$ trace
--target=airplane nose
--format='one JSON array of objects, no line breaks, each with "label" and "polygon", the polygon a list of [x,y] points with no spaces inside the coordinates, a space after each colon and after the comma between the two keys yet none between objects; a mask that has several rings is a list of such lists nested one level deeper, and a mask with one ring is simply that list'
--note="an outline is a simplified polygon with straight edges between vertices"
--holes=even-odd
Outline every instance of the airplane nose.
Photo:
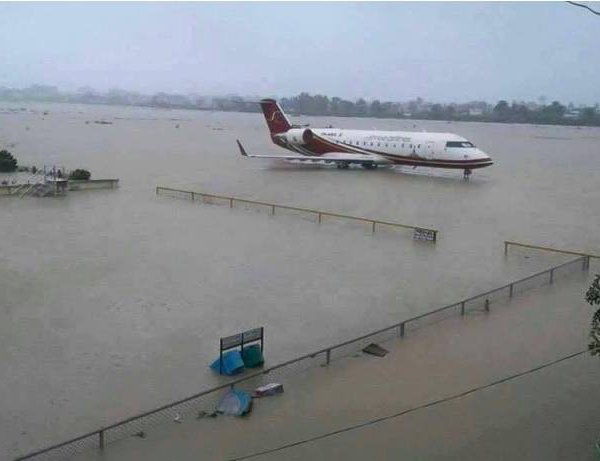
[{"label": "airplane nose", "polygon": [[486,153],[483,151],[479,149],[477,149],[477,152],[475,158],[477,160],[485,160],[491,162],[489,163],[493,163],[493,161],[491,157]]}]

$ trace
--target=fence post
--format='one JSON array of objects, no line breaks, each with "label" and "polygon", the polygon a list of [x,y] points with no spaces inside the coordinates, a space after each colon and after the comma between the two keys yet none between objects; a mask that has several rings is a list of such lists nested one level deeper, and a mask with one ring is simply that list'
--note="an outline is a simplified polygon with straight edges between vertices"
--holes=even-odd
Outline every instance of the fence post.
[{"label": "fence post", "polygon": [[401,338],[404,338],[405,334],[405,322],[402,322],[399,327],[399,334]]},{"label": "fence post", "polygon": [[461,315],[464,316],[465,314],[465,303],[463,300],[461,303]]},{"label": "fence post", "polygon": [[193,191],[191,193],[191,200],[194,201],[195,199],[195,195]]},{"label": "fence post", "polygon": [[372,224],[372,233],[376,233],[375,232],[376,221],[373,221]]},{"label": "fence post", "polygon": [[157,186],[155,190],[156,195],[160,194],[159,193],[159,187]]},{"label": "fence post", "polygon": [[272,205],[272,215],[276,214],[275,213],[275,205]]},{"label": "fence post", "polygon": [[486,298],[484,308],[486,312],[489,312],[490,310],[490,305],[489,300],[490,299]]},{"label": "fence post", "polygon": [[331,354],[331,350],[329,349],[327,349],[326,352],[326,365],[329,365],[330,363]]},{"label": "fence post", "polygon": [[589,268],[590,256],[584,256],[583,261],[583,265],[582,270],[589,270]]},{"label": "fence post", "polygon": [[99,449],[102,450],[103,450],[105,446],[105,441],[104,432],[105,431],[101,430],[98,432],[99,436]]},{"label": "fence post", "polygon": [[551,269],[550,272],[550,278],[549,283],[552,284],[553,284],[553,279],[554,269]]},{"label": "fence post", "polygon": [[504,253],[505,257],[507,256],[508,244],[505,240],[504,245]]},{"label": "fence post", "polygon": [[318,216],[318,223],[321,224],[322,216],[322,215],[319,211]]},{"label": "fence post", "polygon": [[513,294],[514,286],[512,282],[509,286],[509,297],[513,298]]}]

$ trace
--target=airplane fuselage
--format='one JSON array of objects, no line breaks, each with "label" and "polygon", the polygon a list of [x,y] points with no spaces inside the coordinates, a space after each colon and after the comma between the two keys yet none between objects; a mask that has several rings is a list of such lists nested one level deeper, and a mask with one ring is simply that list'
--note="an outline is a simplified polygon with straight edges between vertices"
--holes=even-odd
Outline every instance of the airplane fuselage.
[{"label": "airplane fuselage", "polygon": [[467,140],[457,135],[450,133],[356,130],[329,128],[292,128],[285,132],[272,135],[273,142],[282,147],[307,156],[321,156],[325,159],[334,159],[338,156],[329,154],[351,154],[380,157],[392,164],[446,168],[468,169],[470,170],[489,166],[494,163],[490,157]]},{"label": "airplane fuselage", "polygon": [[257,158],[276,158],[293,161],[323,161],[337,164],[338,168],[347,168],[354,163],[370,170],[380,165],[403,165],[442,168],[462,169],[467,179],[472,170],[492,165],[493,161],[487,154],[466,139],[451,133],[356,130],[333,128],[313,128],[291,124],[281,108],[274,99],[263,99],[260,103],[273,142],[279,146],[294,152],[294,155],[255,155],[247,153],[238,139],[238,145],[243,156]]}]

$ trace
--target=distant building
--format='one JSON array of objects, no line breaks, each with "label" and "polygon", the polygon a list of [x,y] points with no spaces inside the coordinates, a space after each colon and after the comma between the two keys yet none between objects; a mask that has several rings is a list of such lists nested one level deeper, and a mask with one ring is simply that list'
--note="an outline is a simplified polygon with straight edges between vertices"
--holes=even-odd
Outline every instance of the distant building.
[{"label": "distant building", "polygon": [[563,116],[563,118],[568,119],[576,119],[580,118],[581,114],[581,113],[580,109],[571,109],[573,110],[568,110]]},{"label": "distant building", "polygon": [[164,107],[187,107],[192,105],[191,101],[186,97],[182,95],[162,93],[162,92],[154,95],[151,100],[151,104],[155,106]]}]

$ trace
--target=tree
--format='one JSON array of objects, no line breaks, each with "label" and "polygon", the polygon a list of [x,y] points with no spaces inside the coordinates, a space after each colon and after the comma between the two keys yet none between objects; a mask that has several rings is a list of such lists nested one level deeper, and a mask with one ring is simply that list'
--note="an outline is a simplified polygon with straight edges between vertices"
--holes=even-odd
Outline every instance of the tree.
[{"label": "tree", "polygon": [[586,107],[581,110],[580,116],[580,120],[585,124],[593,124],[596,118],[596,112],[595,108],[591,107]]},{"label": "tree", "polygon": [[503,100],[500,100],[493,110],[493,113],[496,119],[500,121],[504,121],[509,117],[510,113],[510,107],[507,101]]},{"label": "tree", "polygon": [[340,105],[342,101],[341,98],[337,97],[333,97],[330,102],[330,111],[332,115],[340,115]]},{"label": "tree", "polygon": [[436,103],[431,106],[430,115],[431,113],[431,118],[436,119],[434,120],[439,120],[443,118],[443,108],[441,104]]},{"label": "tree", "polygon": [[371,103],[370,108],[370,115],[373,117],[380,117],[382,112],[381,102],[380,101],[376,99]]},{"label": "tree", "polygon": [[553,101],[551,105],[544,107],[541,112],[541,119],[542,123],[556,123],[561,121],[563,117],[566,112],[566,107],[562,105],[557,101]]},{"label": "tree", "polygon": [[91,176],[91,174],[88,170],[82,169],[76,169],[72,171],[71,171],[69,175],[69,179],[76,180],[89,180]]},{"label": "tree", "polygon": [[313,115],[313,98],[307,93],[303,92],[295,98],[296,100],[296,108],[298,113],[306,115]]},{"label": "tree", "polygon": [[356,115],[362,117],[367,115],[368,109],[366,101],[362,98],[361,98],[356,102],[355,107]]},{"label": "tree", "polygon": [[345,116],[352,116],[354,115],[356,110],[355,108],[355,104],[351,101],[346,100],[342,100],[340,103],[340,115]]},{"label": "tree", "polygon": [[6,150],[0,150],[0,172],[14,172],[17,168],[17,161],[11,153]]},{"label": "tree", "polygon": [[[600,308],[598,308],[592,318],[590,333],[590,339],[591,341],[588,346],[591,355],[600,355]],[[596,274],[595,278],[585,295],[586,300],[591,306],[600,305],[600,274]]]}]

